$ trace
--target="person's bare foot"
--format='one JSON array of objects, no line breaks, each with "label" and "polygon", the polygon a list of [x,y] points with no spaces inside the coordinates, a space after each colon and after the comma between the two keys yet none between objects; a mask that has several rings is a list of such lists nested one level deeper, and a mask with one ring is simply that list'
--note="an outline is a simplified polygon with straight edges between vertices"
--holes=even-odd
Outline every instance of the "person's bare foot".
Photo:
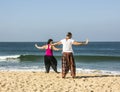
[{"label": "person's bare foot", "polygon": [[56,72],[58,74],[61,72]]}]

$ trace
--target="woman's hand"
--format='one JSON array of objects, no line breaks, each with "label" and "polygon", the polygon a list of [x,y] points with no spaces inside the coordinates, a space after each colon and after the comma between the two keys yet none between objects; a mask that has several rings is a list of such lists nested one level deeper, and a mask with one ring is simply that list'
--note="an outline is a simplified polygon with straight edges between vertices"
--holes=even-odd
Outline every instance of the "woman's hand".
[{"label": "woman's hand", "polygon": [[38,46],[39,45],[35,44],[35,47],[38,48]]},{"label": "woman's hand", "polygon": [[89,40],[87,39],[86,38],[85,44],[88,44]]}]

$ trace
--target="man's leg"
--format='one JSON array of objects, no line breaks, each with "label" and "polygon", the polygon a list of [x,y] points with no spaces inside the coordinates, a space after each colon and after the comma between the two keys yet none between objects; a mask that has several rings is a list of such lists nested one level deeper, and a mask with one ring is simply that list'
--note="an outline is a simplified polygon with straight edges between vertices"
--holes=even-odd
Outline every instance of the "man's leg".
[{"label": "man's leg", "polygon": [[68,55],[64,53],[63,52],[62,61],[62,78],[66,78],[65,77],[69,70],[68,59]]},{"label": "man's leg", "polygon": [[76,67],[73,55],[72,53],[70,56],[70,64],[71,76],[74,78],[76,75]]}]

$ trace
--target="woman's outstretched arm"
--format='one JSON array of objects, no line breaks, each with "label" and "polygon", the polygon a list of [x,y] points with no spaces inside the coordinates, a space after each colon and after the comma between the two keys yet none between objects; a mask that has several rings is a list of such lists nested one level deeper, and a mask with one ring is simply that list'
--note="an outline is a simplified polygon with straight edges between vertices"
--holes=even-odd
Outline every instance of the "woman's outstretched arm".
[{"label": "woman's outstretched arm", "polygon": [[36,43],[35,46],[37,49],[46,49],[46,48],[45,44],[44,46],[38,46]]}]

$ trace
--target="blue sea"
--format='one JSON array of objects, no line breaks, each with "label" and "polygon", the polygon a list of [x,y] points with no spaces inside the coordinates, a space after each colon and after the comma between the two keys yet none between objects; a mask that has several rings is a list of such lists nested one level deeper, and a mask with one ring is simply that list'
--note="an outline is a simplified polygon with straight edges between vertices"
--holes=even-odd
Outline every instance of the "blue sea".
[{"label": "blue sea", "polygon": [[[111,74],[120,74],[120,42],[89,42],[89,44],[84,46],[73,46],[75,62],[76,62],[76,68],[77,72],[88,73],[92,73]],[[33,45],[36,43],[41,46],[47,43],[43,42],[0,42],[0,71],[45,71],[44,62],[43,63],[44,59],[45,50],[39,50]],[[58,71],[61,72],[61,60],[62,52],[60,51],[54,51],[54,56],[56,57],[58,64]],[[62,44],[61,46],[57,46],[58,48],[62,48]],[[51,71],[53,71],[52,69],[51,67]]]}]

